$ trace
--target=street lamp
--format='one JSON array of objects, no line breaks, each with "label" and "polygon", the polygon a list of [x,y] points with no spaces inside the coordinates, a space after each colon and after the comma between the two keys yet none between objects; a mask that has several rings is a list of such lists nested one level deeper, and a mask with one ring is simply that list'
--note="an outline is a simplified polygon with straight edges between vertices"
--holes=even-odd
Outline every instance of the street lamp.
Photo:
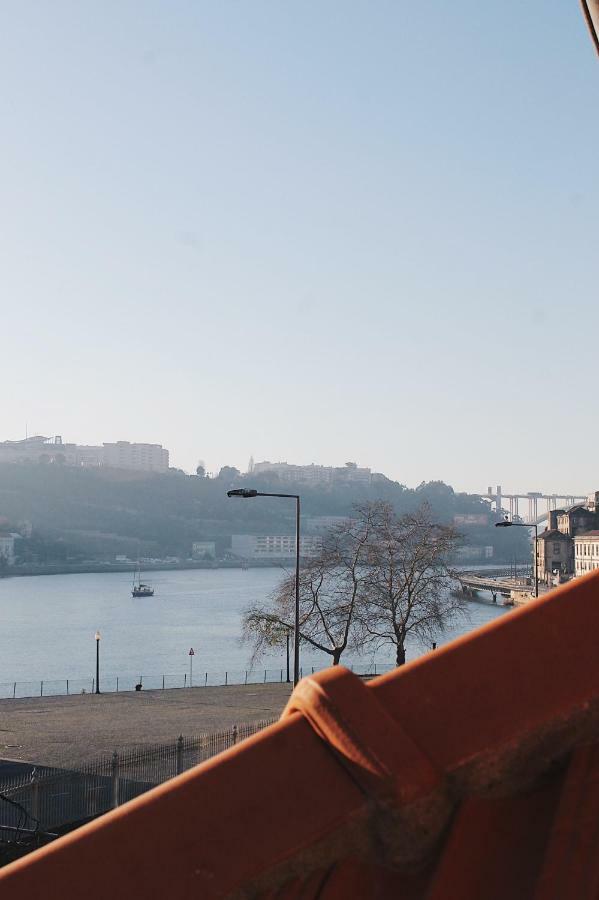
[{"label": "street lamp", "polygon": [[495,523],[495,527],[516,527],[535,528],[534,560],[535,595],[535,597],[539,597],[538,586],[538,526],[535,524],[530,524],[519,522],[515,522],[508,520],[503,520],[503,521]]},{"label": "street lamp", "polygon": [[260,492],[254,489],[235,489],[227,491],[228,498],[237,497],[246,499],[258,497],[270,497],[296,499],[296,560],[295,583],[295,616],[294,639],[294,668],[293,683],[295,687],[299,681],[300,661],[299,647],[300,637],[299,591],[300,563],[300,496],[295,494],[271,493]]},{"label": "street lamp", "polygon": [[100,695],[99,682],[99,652],[100,642],[101,636],[99,631],[96,631],[95,635],[96,645],[96,682],[95,693]]}]

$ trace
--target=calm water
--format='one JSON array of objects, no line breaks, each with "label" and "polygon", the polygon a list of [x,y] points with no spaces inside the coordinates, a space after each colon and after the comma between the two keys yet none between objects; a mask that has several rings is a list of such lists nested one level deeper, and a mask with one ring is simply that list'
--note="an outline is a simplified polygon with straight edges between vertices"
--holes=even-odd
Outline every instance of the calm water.
[{"label": "calm water", "polygon": [[[131,598],[131,574],[119,573],[25,577],[0,579],[0,682],[91,678],[95,670],[95,631],[101,631],[101,676],[108,690],[108,679],[144,676],[144,684],[150,687],[149,676],[167,675],[166,684],[178,684],[189,670],[189,647],[194,647],[194,683],[200,683],[207,671],[210,683],[221,683],[226,669],[230,680],[238,680],[249,664],[249,647],[240,643],[240,617],[247,604],[267,597],[281,578],[281,569],[236,569],[153,572],[150,579],[155,589],[154,598]],[[469,604],[467,621],[439,639],[439,644],[507,612],[504,608],[482,601]],[[285,665],[284,653],[278,651],[258,665],[262,672],[266,666],[270,676]],[[302,667],[325,665],[329,657],[302,648]],[[343,662],[368,663],[373,659],[348,653]],[[379,651],[375,660],[381,664],[392,661],[392,651]],[[412,659],[424,651],[421,647],[412,644],[407,655]]]}]

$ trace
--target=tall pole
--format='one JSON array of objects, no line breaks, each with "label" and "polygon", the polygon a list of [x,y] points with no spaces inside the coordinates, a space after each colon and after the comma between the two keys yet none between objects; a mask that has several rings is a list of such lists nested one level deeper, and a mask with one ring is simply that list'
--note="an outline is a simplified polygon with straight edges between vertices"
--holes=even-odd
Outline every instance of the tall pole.
[{"label": "tall pole", "polygon": [[286,679],[287,683],[290,683],[290,634],[289,629],[286,634]]},{"label": "tall pole", "polygon": [[534,566],[535,588],[535,597],[539,597],[538,584],[538,527],[535,523],[534,527],[535,531],[534,552]]},{"label": "tall pole", "polygon": [[300,497],[296,495],[296,561],[295,584],[295,622],[294,645],[294,687],[298,684],[300,668],[300,604],[299,600],[300,594]]},{"label": "tall pole", "polygon": [[96,634],[96,682],[95,693],[100,695],[99,678],[99,652],[100,640],[99,631]]}]

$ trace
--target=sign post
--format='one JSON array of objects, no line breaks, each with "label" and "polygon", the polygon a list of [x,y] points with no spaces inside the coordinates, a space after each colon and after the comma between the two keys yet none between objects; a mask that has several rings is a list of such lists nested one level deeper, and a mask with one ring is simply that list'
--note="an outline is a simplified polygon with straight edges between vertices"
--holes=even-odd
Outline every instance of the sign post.
[{"label": "sign post", "polygon": [[192,687],[192,683],[193,663],[193,656],[195,655],[193,647],[191,647],[189,651],[190,665],[190,687]]}]

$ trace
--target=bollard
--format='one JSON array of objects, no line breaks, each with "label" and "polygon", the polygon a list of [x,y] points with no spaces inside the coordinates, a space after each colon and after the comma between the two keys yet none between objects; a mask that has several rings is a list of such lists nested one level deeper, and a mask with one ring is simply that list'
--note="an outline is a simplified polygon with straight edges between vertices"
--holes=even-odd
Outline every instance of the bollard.
[{"label": "bollard", "polygon": [[266,674],[267,674],[266,670],[264,670],[264,683],[266,683]]},{"label": "bollard", "polygon": [[247,669],[245,672],[245,679],[244,684],[247,685]]},{"label": "bollard", "polygon": [[176,743],[176,774],[179,775],[183,771],[182,764],[183,742],[183,738],[181,734]]},{"label": "bollard", "polygon": [[232,736],[232,740],[233,744],[237,743],[238,734],[238,730],[237,725],[234,725],[233,728]]},{"label": "bollard", "polygon": [[184,677],[184,689],[187,685],[187,675],[185,672]]},{"label": "bollard", "polygon": [[111,800],[112,808],[117,808],[119,805],[119,759],[117,751],[115,750],[112,755],[111,776],[111,791],[112,795]]},{"label": "bollard", "polygon": [[282,684],[283,678],[283,671],[281,668],[280,673],[280,681]]},{"label": "bollard", "polygon": [[314,666],[311,667],[312,672],[312,676],[314,673]]},{"label": "bollard", "polygon": [[228,684],[228,672],[226,672],[225,675],[225,686],[229,685]]},{"label": "bollard", "polygon": [[14,682],[13,687],[13,699],[15,699],[16,693],[16,682]]},{"label": "bollard", "polygon": [[163,673],[162,680],[162,688],[164,691],[165,687],[165,677]]},{"label": "bollard", "polygon": [[43,696],[43,681],[41,681],[40,688],[40,696]]},{"label": "bollard", "polygon": [[95,678],[92,678],[91,687],[91,692],[93,695],[94,691],[95,683]]},{"label": "bollard", "polygon": [[116,692],[120,691],[119,690],[119,678],[117,675],[116,680]]},{"label": "bollard", "polygon": [[205,676],[205,686],[207,686],[207,680],[208,674],[206,671]]},{"label": "bollard", "polygon": [[66,683],[66,689],[67,697],[69,694],[69,681],[67,678]]}]

